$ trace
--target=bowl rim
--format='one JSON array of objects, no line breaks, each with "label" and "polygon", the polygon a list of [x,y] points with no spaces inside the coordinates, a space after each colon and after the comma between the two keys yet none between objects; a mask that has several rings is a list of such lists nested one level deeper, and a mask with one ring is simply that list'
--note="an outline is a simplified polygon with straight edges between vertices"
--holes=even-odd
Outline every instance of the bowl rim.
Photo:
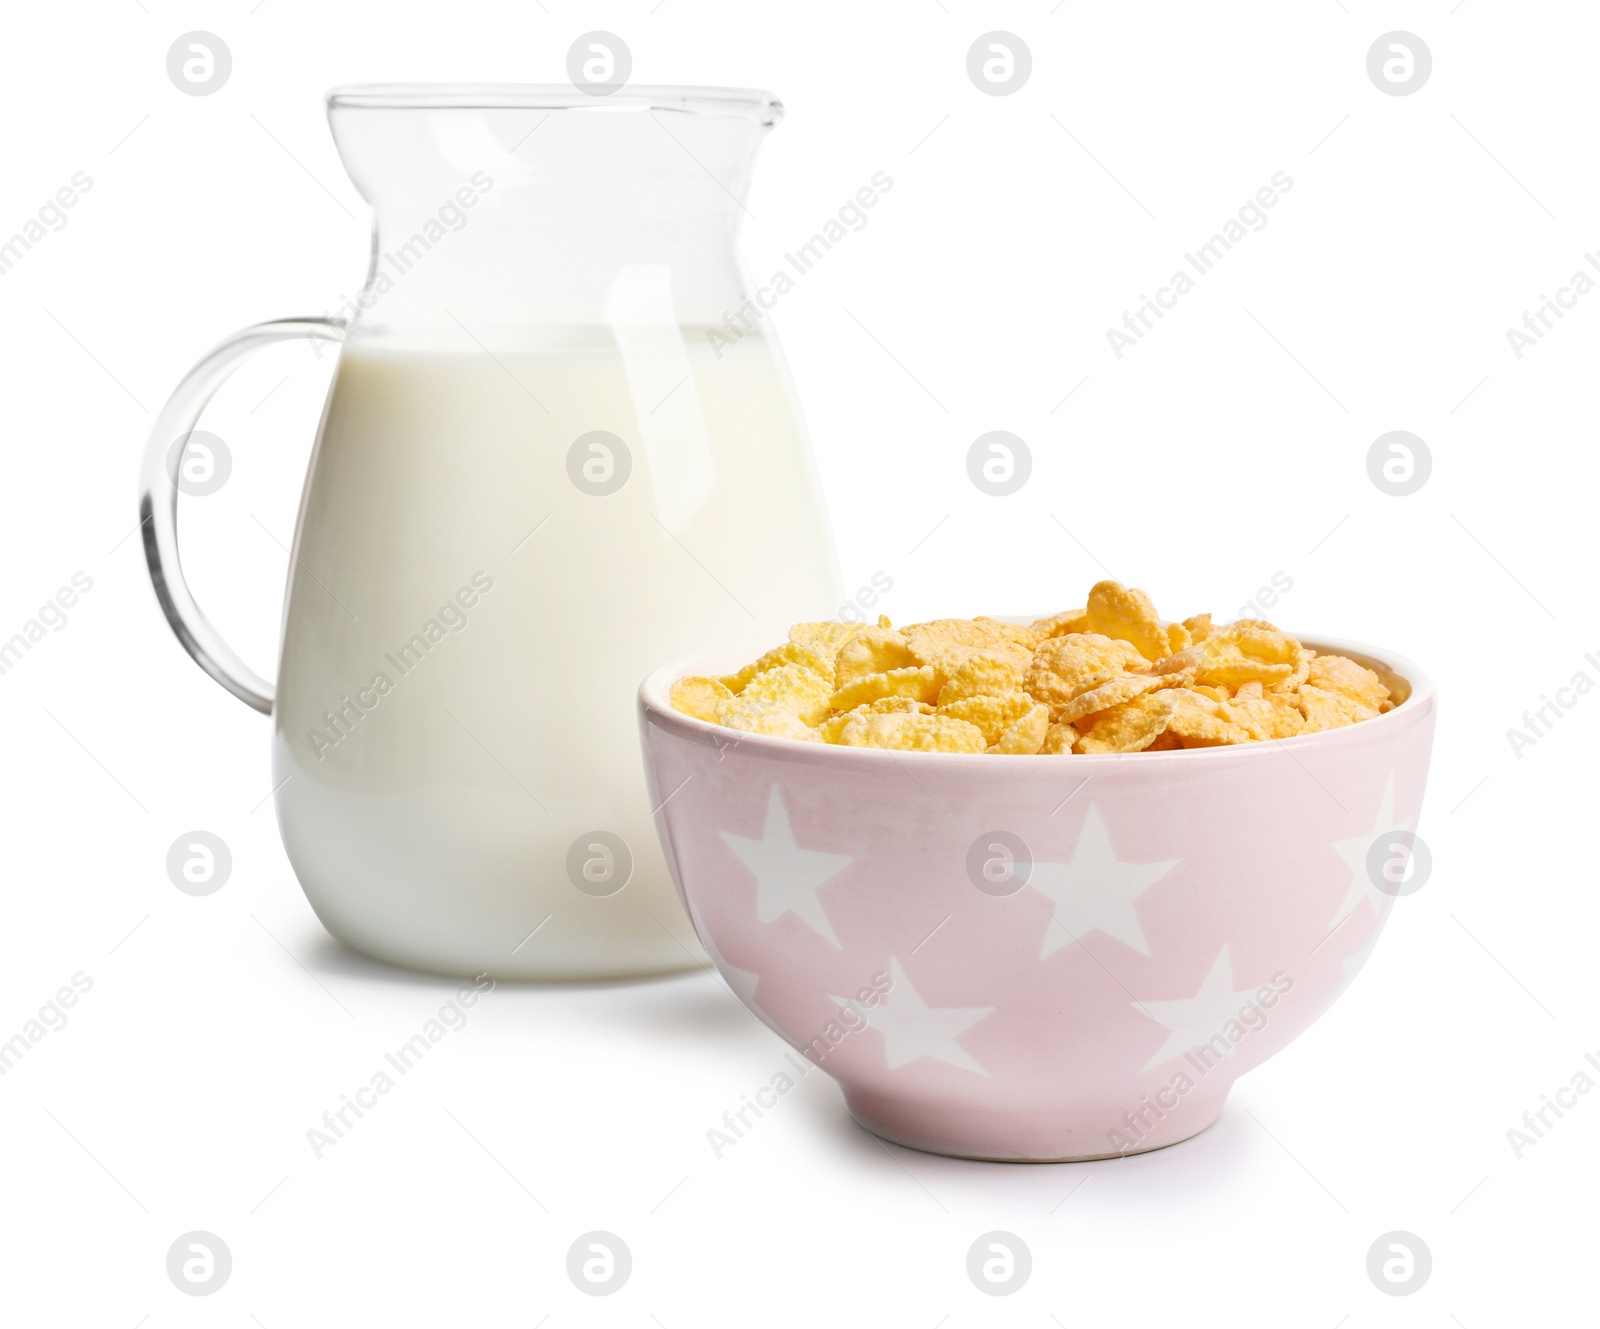
[{"label": "bowl rim", "polygon": [[[858,766],[863,762],[897,762],[912,758],[922,765],[979,763],[981,769],[994,769],[997,762],[1043,772],[1058,770],[1058,764],[1042,761],[1039,755],[907,751],[817,743],[735,730],[676,711],[670,704],[670,685],[680,677],[707,672],[706,662],[734,653],[734,642],[724,642],[719,648],[678,658],[651,671],[638,686],[637,699],[641,729],[653,723],[692,739],[724,746],[723,735],[734,735],[730,745],[778,758]],[[1156,752],[1073,754],[1063,770],[1095,769],[1139,759],[1137,769],[1173,761],[1192,763],[1260,759],[1250,755],[1328,745],[1341,739],[1378,738],[1436,709],[1437,692],[1430,678],[1408,657],[1355,640],[1283,629],[1289,635],[1323,654],[1339,654],[1374,662],[1409,685],[1410,695],[1390,711],[1352,725],[1300,735],[1213,747]],[[1033,618],[996,615],[1012,622],[1029,623]]]},{"label": "bowl rim", "polygon": [[699,115],[743,117],[771,127],[783,119],[784,104],[769,91],[754,88],[708,85],[625,84],[610,95],[596,96],[568,83],[526,83],[375,82],[338,84],[323,93],[328,110],[434,110],[657,111]]}]

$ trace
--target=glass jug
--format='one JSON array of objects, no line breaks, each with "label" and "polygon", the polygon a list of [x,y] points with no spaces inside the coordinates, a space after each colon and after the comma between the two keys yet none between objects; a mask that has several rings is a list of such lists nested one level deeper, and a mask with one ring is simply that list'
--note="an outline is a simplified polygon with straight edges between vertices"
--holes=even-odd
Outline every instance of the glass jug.
[{"label": "glass jug", "polygon": [[[310,903],[331,934],[360,952],[425,971],[545,980],[663,973],[706,963],[680,910],[657,842],[639,754],[634,691],[653,666],[759,624],[779,640],[790,621],[830,616],[844,598],[812,460],[781,353],[748,296],[734,248],[756,150],[783,110],[769,94],[741,90],[635,87],[601,100],[568,87],[350,86],[328,94],[329,119],[344,166],[375,213],[368,281],[341,316],[260,324],[222,343],[193,369],[163,410],[147,446],[140,501],[147,561],[164,614],[187,651],[225,688],[273,718],[273,777],[281,839]],[[177,470],[202,407],[235,366],[262,345],[295,337],[336,344],[340,356],[313,454],[293,543],[276,686],[256,675],[218,635],[186,588],[176,552]]]}]

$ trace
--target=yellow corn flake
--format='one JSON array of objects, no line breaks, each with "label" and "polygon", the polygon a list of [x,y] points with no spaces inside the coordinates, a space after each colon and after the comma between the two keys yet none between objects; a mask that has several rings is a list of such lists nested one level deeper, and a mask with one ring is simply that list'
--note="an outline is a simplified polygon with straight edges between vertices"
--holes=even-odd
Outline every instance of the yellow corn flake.
[{"label": "yellow corn flake", "polygon": [[1001,695],[1020,691],[1022,687],[1022,672],[1011,658],[987,652],[977,652],[965,659],[950,675],[939,695],[938,704],[944,706],[968,697],[983,695]]},{"label": "yellow corn flake", "polygon": [[721,702],[717,709],[716,722],[726,727],[750,733],[808,741],[818,741],[815,733],[790,709],[755,698],[736,696]]},{"label": "yellow corn flake", "polygon": [[982,753],[987,746],[982,731],[965,721],[945,716],[913,713],[855,715],[843,726],[839,740],[843,745],[909,751]]},{"label": "yellow corn flake", "polygon": [[681,678],[671,686],[671,705],[682,713],[739,730],[800,740],[907,751],[982,752],[1013,755],[1133,753],[1270,741],[1360,723],[1393,708],[1395,701],[1378,673],[1344,656],[1318,654],[1265,619],[1246,619],[1214,626],[1208,613],[1163,623],[1148,595],[1107,579],[1092,587],[1084,608],[1040,618],[1025,626],[990,617],[930,620],[898,630],[881,614],[875,626],[824,622],[797,623],[786,642],[730,676]]},{"label": "yellow corn flake", "polygon": [[1175,709],[1166,729],[1181,740],[1185,747],[1201,747],[1227,745],[1250,740],[1248,731],[1233,722],[1227,710],[1228,703],[1192,689],[1174,689],[1171,694]]},{"label": "yellow corn flake", "polygon": [[1305,718],[1308,733],[1362,722],[1392,708],[1393,704],[1388,688],[1375,672],[1345,657],[1316,655],[1310,663],[1307,680],[1293,695],[1293,700]]},{"label": "yellow corn flake", "polygon": [[1040,641],[1050,638],[1074,634],[1086,633],[1090,631],[1088,609],[1078,609],[1035,620],[1031,626]]},{"label": "yellow corn flake", "polygon": [[933,704],[904,696],[889,696],[877,700],[858,710],[867,709],[874,713],[909,713],[932,714],[936,713],[936,708]]},{"label": "yellow corn flake", "polygon": [[786,665],[797,665],[818,674],[831,682],[834,676],[834,669],[831,659],[825,654],[813,648],[789,642],[771,650],[734,674],[725,676],[720,680],[734,694],[740,694],[755,676]]},{"label": "yellow corn flake", "polygon": [[1024,680],[1024,687],[1036,700],[1051,706],[1053,713],[1084,691],[1105,682],[1130,669],[1147,663],[1133,645],[1097,634],[1074,634],[1045,640],[1033,655],[1031,666]]},{"label": "yellow corn flake", "polygon": [[1106,709],[1093,716],[1093,723],[1083,732],[1075,747],[1082,754],[1138,752],[1147,748],[1166,731],[1177,708],[1170,689],[1141,695]]},{"label": "yellow corn flake", "polygon": [[1300,688],[1294,696],[1294,701],[1305,718],[1305,732],[1314,732],[1343,727],[1372,717],[1378,713],[1346,696],[1308,683]]},{"label": "yellow corn flake", "polygon": [[1043,639],[1043,635],[1035,630],[1032,626],[1013,623],[987,616],[979,616],[971,621],[997,634],[1001,638],[1022,646],[1031,652]]},{"label": "yellow corn flake", "polygon": [[1308,680],[1311,663],[1316,653],[1302,646],[1298,653],[1293,673],[1288,677],[1270,685],[1269,691],[1279,693],[1293,693]]},{"label": "yellow corn flake", "polygon": [[1375,672],[1345,657],[1334,655],[1315,655],[1309,663],[1307,682],[1313,686],[1342,695],[1374,712],[1380,712],[1390,708],[1390,691]]},{"label": "yellow corn flake", "polygon": [[1251,740],[1267,740],[1291,737],[1306,730],[1306,722],[1302,713],[1291,698],[1277,694],[1267,696],[1235,697],[1226,707],[1227,716],[1235,726],[1244,729]]},{"label": "yellow corn flake", "polygon": [[1071,753],[1074,745],[1080,736],[1077,730],[1073,725],[1065,723],[1052,723],[1048,729],[1040,750],[1041,755],[1065,755]]},{"label": "yellow corn flake", "polygon": [[831,701],[834,691],[828,679],[813,671],[796,664],[788,664],[761,672],[751,679],[740,694],[742,698],[764,701],[790,710],[808,725],[813,726],[829,716],[831,709]]},{"label": "yellow corn flake", "polygon": [[937,713],[966,721],[975,725],[983,731],[987,743],[994,745],[1009,726],[1029,713],[1038,704],[1026,692],[1015,691],[1002,695],[973,695],[948,703],[941,701]]},{"label": "yellow corn flake", "polygon": [[1007,755],[1034,755],[1039,753],[1051,726],[1049,708],[1042,704],[1032,704],[1028,711],[1009,724],[987,750],[991,753]]},{"label": "yellow corn flake", "polygon": [[892,629],[873,627],[858,632],[842,645],[837,654],[834,667],[836,687],[842,688],[862,678],[896,669],[916,666],[919,662],[914,658],[904,635]]},{"label": "yellow corn flake", "polygon": [[858,712],[859,707],[857,711],[845,712],[835,714],[823,721],[812,730],[816,738],[827,744],[839,744],[843,728]]},{"label": "yellow corn flake", "polygon": [[1144,693],[1155,690],[1159,686],[1160,678],[1133,674],[1122,674],[1081,693],[1061,707],[1050,707],[1053,718],[1061,722],[1076,722],[1085,717],[1128,702]]},{"label": "yellow corn flake", "polygon": [[904,632],[917,663],[936,668],[948,676],[975,653],[998,655],[1009,660],[1024,672],[1031,664],[1033,653],[1031,648],[1012,639],[1008,630],[1014,626],[996,621],[944,619],[908,626]]},{"label": "yellow corn flake", "polygon": [[1147,660],[1157,660],[1170,653],[1166,632],[1150,598],[1143,590],[1125,588],[1118,582],[1108,580],[1097,583],[1089,592],[1087,608],[1092,632],[1131,643]]},{"label": "yellow corn flake", "polygon": [[872,714],[911,713],[932,714],[936,711],[932,705],[904,696],[887,696],[858,706],[851,710],[838,713],[823,721],[816,727],[816,731],[824,742],[839,743],[843,726],[853,717]]},{"label": "yellow corn flake", "polygon": [[1187,687],[1194,683],[1207,658],[1202,648],[1193,647],[1130,671],[1158,677],[1158,687],[1166,688]]},{"label": "yellow corn flake", "polygon": [[1294,675],[1299,662],[1300,642],[1272,628],[1251,623],[1245,625],[1233,624],[1210,633],[1199,648],[1205,652],[1205,663],[1199,673],[1199,682],[1236,689],[1246,682],[1259,682],[1265,685],[1284,682]]},{"label": "yellow corn flake", "polygon": [[1213,643],[1220,641],[1235,646],[1242,654],[1276,663],[1296,663],[1302,647],[1299,641],[1270,624],[1260,621],[1242,621],[1213,632],[1206,644],[1206,650],[1210,650]]},{"label": "yellow corn flake", "polygon": [[671,704],[675,710],[706,722],[716,723],[718,703],[732,698],[733,692],[717,679],[700,676],[692,676],[679,679],[672,685],[670,696]]},{"label": "yellow corn flake", "polygon": [[796,623],[789,630],[789,640],[791,644],[815,651],[829,659],[835,658],[840,648],[862,629],[863,624],[828,621]]},{"label": "yellow corn flake", "polygon": [[833,693],[829,703],[832,711],[851,710],[862,704],[893,696],[904,697],[927,703],[935,702],[946,677],[930,666],[894,669],[860,678]]}]

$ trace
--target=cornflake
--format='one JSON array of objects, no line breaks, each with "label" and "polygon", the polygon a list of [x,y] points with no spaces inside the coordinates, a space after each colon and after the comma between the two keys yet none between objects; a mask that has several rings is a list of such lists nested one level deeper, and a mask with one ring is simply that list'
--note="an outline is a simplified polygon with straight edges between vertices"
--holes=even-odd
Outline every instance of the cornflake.
[{"label": "cornflake", "polygon": [[992,618],[934,620],[897,629],[883,616],[874,626],[820,622],[795,624],[785,642],[730,676],[679,678],[670,689],[673,708],[695,718],[742,731],[810,742],[901,751],[1047,755],[1159,752],[1273,740],[1360,723],[1394,708],[1390,690],[1373,670],[1343,656],[1319,654],[1269,622],[1253,619],[1214,625],[1208,613],[1173,622],[1161,620],[1148,594],[1108,580],[1092,586],[1082,609],[1064,611],[1023,626]]}]

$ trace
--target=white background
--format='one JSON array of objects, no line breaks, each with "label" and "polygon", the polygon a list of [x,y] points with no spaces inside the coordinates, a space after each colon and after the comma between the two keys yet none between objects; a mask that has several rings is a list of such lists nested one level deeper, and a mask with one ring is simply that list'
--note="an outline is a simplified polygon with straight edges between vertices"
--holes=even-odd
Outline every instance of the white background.
[{"label": "white background", "polygon": [[[0,233],[9,234],[81,169],[94,188],[0,283],[5,479],[0,485],[0,638],[81,570],[94,588],[0,684],[5,830],[0,917],[0,1039],[82,970],[94,987],[0,1082],[0,1317],[22,1325],[311,1325],[1085,1324],[1508,1325],[1590,1314],[1600,1093],[1590,1094],[1519,1160],[1505,1134],[1600,1049],[1594,982],[1593,761],[1600,697],[1589,695],[1519,759],[1505,732],[1600,649],[1593,609],[1595,294],[1518,360],[1505,333],[1600,246],[1593,143],[1600,16],[1578,3],[1119,5],[1028,3],[720,4],[108,0],[7,6],[0,43]],[[719,1161],[705,1133],[779,1067],[782,1047],[709,973],[635,986],[499,989],[337,1147],[314,1159],[305,1134],[449,997],[454,986],[370,964],[329,941],[298,890],[271,822],[266,723],[201,675],[162,625],[133,531],[136,464],[154,409],[203,350],[244,322],[334,308],[364,273],[367,214],[336,160],[319,97],[332,83],[373,80],[561,81],[570,41],[597,27],[624,36],[638,81],[768,86],[790,109],[762,153],[743,248],[762,278],[880,169],[895,188],[775,313],[813,435],[850,585],[887,573],[893,617],[1066,609],[1107,569],[1177,617],[1206,608],[1231,618],[1275,572],[1294,582],[1272,616],[1290,627],[1382,643],[1425,664],[1443,698],[1424,832],[1435,858],[1429,885],[1401,902],[1366,972],[1312,1032],[1238,1085],[1219,1126],[1179,1148],[1110,1163],[1034,1167],[969,1164],[880,1145],[852,1124],[832,1083],[815,1074]],[[214,621],[270,673],[293,513],[328,365],[293,347],[253,364],[216,403],[236,471],[221,494],[184,503],[186,565]],[[1143,342],[1118,361],[1105,333],[1279,170],[1294,189]],[[965,1275],[966,1248],[991,1228],[1019,1234],[1035,1253],[1032,1280],[1009,1299],[983,1297]],[[580,1296],[563,1271],[572,1238],[599,1227],[627,1240],[635,1271],[614,1297]],[[1022,493],[995,500],[967,482],[965,449],[992,428],[1025,438],[1035,469]],[[991,28],[1016,32],[1032,49],[1033,76],[1014,96],[982,96],[964,70],[968,45]],[[167,847],[194,827],[222,835],[235,857],[227,887],[201,900],[172,889]],[[166,1248],[191,1228],[222,1236],[235,1268],[214,1297],[185,1298],[165,1276]],[[191,28],[221,34],[235,65],[220,93],[185,97],[166,78],[167,47]],[[1385,1297],[1364,1272],[1368,1245],[1394,1228],[1425,1239],[1435,1272],[1415,1296]],[[1389,498],[1367,479],[1366,449],[1393,428],[1425,438],[1435,466],[1421,493]],[[1373,39],[1399,28],[1423,37],[1435,67],[1414,96],[1383,96],[1364,69]]]}]

